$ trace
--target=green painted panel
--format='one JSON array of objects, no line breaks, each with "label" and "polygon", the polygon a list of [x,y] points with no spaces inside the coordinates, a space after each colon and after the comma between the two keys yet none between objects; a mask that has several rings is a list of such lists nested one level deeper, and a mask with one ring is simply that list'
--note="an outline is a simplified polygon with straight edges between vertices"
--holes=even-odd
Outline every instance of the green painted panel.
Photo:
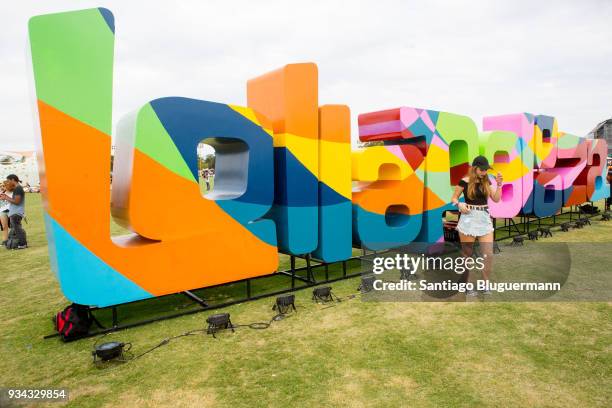
[{"label": "green painted panel", "polygon": [[29,19],[29,33],[36,92],[38,99],[75,118],[107,134],[111,135],[112,113],[112,93],[114,34],[98,8],[38,16]]},{"label": "green painted panel", "polygon": [[190,169],[157,116],[151,105],[147,103],[139,112],[137,118],[136,131],[134,147],[151,158],[164,166],[169,170],[188,180],[196,182]]}]

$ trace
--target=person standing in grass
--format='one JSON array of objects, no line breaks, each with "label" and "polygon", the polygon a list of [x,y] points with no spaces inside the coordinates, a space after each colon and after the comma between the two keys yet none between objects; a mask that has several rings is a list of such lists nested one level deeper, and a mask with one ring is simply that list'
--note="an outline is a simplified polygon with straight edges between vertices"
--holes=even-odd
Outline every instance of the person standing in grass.
[{"label": "person standing in grass", "polygon": [[208,192],[210,189],[210,173],[208,169],[204,169],[202,174],[205,182],[206,184],[206,191]]},{"label": "person standing in grass", "polygon": [[9,243],[12,236],[18,241],[14,248],[15,249],[23,249],[27,248],[26,233],[22,226],[21,222],[25,215],[25,192],[18,177],[14,174],[9,174],[6,179],[8,188],[12,190],[12,197],[10,197],[5,193],[0,194],[0,200],[4,200],[9,202],[9,210],[8,214],[11,232],[9,234]]},{"label": "person standing in grass", "polygon": [[[460,180],[451,199],[452,204],[456,206],[461,214],[456,228],[460,238],[463,256],[472,257],[474,242],[478,240],[484,259],[483,279],[488,282],[492,264],[494,229],[489,212],[488,201],[489,197],[493,202],[499,202],[501,195],[501,189],[503,182],[502,174],[498,173],[495,179],[496,188],[492,187],[487,172],[491,167],[486,157],[480,155],[474,159],[466,177]],[[463,273],[462,279],[466,284],[469,280],[469,270]],[[467,294],[471,296],[477,295],[476,291],[469,290]],[[459,196],[463,194],[465,202],[459,202]],[[484,294],[490,294],[486,290]]]},{"label": "person standing in grass", "polygon": [[[9,223],[9,219],[8,217],[10,202],[5,200],[0,200],[0,223],[2,230],[2,245],[5,246],[8,239]],[[13,195],[8,182],[4,181],[0,187],[0,194],[6,194],[9,198]]]}]

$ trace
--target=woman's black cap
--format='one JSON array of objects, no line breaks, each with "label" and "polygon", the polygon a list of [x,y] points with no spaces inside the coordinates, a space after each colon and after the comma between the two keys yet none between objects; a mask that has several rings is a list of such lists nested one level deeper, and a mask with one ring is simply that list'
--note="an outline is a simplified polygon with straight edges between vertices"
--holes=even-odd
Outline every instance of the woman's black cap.
[{"label": "woman's black cap", "polygon": [[21,181],[18,177],[18,176],[14,174],[10,174],[5,178],[8,180],[13,180],[17,182],[21,182]]},{"label": "woman's black cap", "polygon": [[492,168],[489,164],[489,163],[486,157],[481,155],[482,156],[478,156],[472,161],[472,166],[478,167],[480,170],[485,171]]}]

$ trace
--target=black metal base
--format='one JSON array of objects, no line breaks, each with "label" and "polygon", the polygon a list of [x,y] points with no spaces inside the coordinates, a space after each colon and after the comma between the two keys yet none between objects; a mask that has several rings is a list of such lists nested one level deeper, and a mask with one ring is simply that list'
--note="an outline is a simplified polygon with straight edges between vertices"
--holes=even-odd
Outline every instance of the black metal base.
[{"label": "black metal base", "polygon": [[[186,310],[171,314],[120,324],[119,319],[119,308],[137,303],[154,302],[167,297],[163,296],[104,308],[91,308],[91,311],[96,313],[110,309],[112,314],[112,326],[89,333],[86,337],[90,337],[139,326],[145,325],[150,323],[217,309],[226,307],[247,301],[256,300],[268,297],[280,295],[315,286],[324,283],[331,283],[349,278],[361,276],[361,269],[356,273],[348,273],[348,263],[352,261],[371,262],[371,256],[383,254],[388,251],[371,251],[361,248],[363,254],[335,263],[326,263],[307,254],[300,256],[290,256],[290,270],[279,271],[272,274],[261,276],[209,287],[205,289],[215,288],[244,283],[246,288],[245,296],[228,301],[212,304],[209,300],[203,299],[194,293],[202,288],[182,292],[182,294],[200,306],[196,309]],[[590,224],[589,218],[599,215],[605,215],[610,213],[584,214],[579,211],[574,211],[570,208],[569,212],[562,212],[553,216],[531,220],[522,215],[521,222],[517,223],[512,219],[504,219],[504,226],[500,227],[496,225],[498,220],[493,220],[496,227],[496,241],[512,238],[513,244],[522,245],[524,236],[531,231],[530,227],[537,222],[537,227],[536,231],[549,228],[546,234],[550,234],[550,227],[559,226],[563,229],[569,215],[569,222],[580,219],[587,219],[586,223]],[[252,295],[252,282],[259,280],[279,276],[286,276],[291,278],[290,287],[257,295]],[[331,267],[341,265],[341,276],[331,279],[329,272]],[[315,279],[315,272],[321,268],[324,273],[324,278],[319,280]],[[306,266],[296,267],[297,258],[305,260]],[[543,227],[540,221],[552,218],[552,222]],[[44,337],[46,339],[56,337],[58,332]],[[507,236],[498,237],[498,233],[508,232]],[[499,252],[499,247],[496,242],[494,252]],[[299,276],[298,272],[306,272],[305,276]],[[296,283],[302,284],[298,287]]]},{"label": "black metal base", "polygon": [[[519,223],[512,219],[498,218],[493,220],[495,229],[495,241],[501,241],[507,239],[512,239],[517,236],[526,235],[531,239],[538,239],[534,237],[531,238],[529,234],[533,231],[540,231],[540,237],[552,236],[551,228],[559,227],[559,231],[567,231],[571,228],[580,228],[585,225],[590,223],[591,218],[605,214],[601,212],[591,214],[581,211],[580,206],[570,206],[567,212],[563,207],[558,214],[546,217],[540,217],[521,215]],[[579,222],[580,225],[576,226],[575,222]],[[593,201],[588,203],[593,206]],[[503,221],[503,225],[498,224]]]},{"label": "black metal base", "polygon": [[[332,264],[313,259],[310,255],[296,256],[290,256],[291,269],[257,277],[246,279],[225,284],[210,286],[205,289],[217,288],[230,285],[244,283],[246,288],[245,296],[230,301],[213,304],[193,293],[204,288],[181,292],[186,297],[201,306],[200,308],[188,310],[123,324],[119,323],[119,309],[129,305],[148,302],[154,302],[171,295],[164,296],[102,308],[91,307],[92,314],[110,309],[112,313],[112,323],[111,327],[104,328],[87,334],[84,338],[90,337],[140,326],[155,322],[212,310],[223,308],[240,303],[280,295],[315,286],[324,283],[330,283],[362,275],[361,271],[354,273],[348,273],[348,262],[353,261],[369,261],[368,257],[374,254],[380,254],[385,252],[369,251],[362,248],[362,255]],[[256,295],[252,295],[252,282],[268,278],[277,277],[279,275],[291,277],[291,287]],[[341,276],[331,279],[329,274],[330,266],[340,265],[341,269]],[[324,270],[324,280],[315,280],[315,271]],[[296,262],[298,258],[306,260],[306,267],[296,267]],[[57,337],[59,333],[54,333],[43,337],[47,339]],[[306,277],[298,276],[299,272],[306,272]],[[302,286],[297,286],[298,281]]]}]

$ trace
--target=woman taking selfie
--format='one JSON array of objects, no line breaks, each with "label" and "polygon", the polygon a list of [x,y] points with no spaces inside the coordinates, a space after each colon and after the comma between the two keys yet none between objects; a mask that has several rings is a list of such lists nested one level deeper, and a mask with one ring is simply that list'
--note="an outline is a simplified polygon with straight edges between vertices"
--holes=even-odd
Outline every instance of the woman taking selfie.
[{"label": "woman taking selfie", "polygon": [[[451,199],[452,204],[457,206],[461,214],[456,228],[459,234],[464,258],[472,255],[474,242],[478,239],[484,260],[483,279],[488,281],[491,269],[494,237],[494,230],[487,203],[490,197],[495,203],[499,201],[503,179],[499,172],[495,178],[496,188],[492,187],[487,172],[491,167],[485,156],[479,156],[474,159],[466,177],[460,180]],[[469,272],[465,271],[462,281],[469,282]],[[459,197],[463,193],[465,202],[459,202]],[[477,292],[469,291],[468,295],[474,296]]]},{"label": "woman taking selfie", "polygon": [[[2,230],[2,245],[5,245],[8,239],[9,225],[9,218],[8,216],[10,203],[5,200],[0,200],[0,223]],[[4,182],[0,186],[0,193],[5,194],[10,197],[12,197],[12,192],[8,183]]]}]

